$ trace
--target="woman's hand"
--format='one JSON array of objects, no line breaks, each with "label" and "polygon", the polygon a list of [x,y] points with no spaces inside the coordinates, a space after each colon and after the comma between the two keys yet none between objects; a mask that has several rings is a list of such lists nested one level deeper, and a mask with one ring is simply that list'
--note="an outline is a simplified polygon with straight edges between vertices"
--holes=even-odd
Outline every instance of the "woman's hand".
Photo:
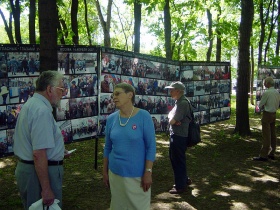
[{"label": "woman's hand", "polygon": [[143,176],[141,182],[141,187],[142,187],[144,192],[147,192],[151,186],[152,182],[152,173],[147,171],[146,171]]},{"label": "woman's hand", "polygon": [[110,188],[109,179],[109,177],[108,172],[103,172],[103,182],[107,188]]}]

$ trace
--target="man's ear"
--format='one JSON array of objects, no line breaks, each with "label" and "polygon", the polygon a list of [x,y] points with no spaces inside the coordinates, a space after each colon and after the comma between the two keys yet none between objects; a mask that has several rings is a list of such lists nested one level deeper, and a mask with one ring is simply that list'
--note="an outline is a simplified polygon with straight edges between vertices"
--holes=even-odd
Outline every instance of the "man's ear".
[{"label": "man's ear", "polygon": [[53,90],[52,91],[52,86],[48,85],[46,89],[47,94],[51,94]]}]

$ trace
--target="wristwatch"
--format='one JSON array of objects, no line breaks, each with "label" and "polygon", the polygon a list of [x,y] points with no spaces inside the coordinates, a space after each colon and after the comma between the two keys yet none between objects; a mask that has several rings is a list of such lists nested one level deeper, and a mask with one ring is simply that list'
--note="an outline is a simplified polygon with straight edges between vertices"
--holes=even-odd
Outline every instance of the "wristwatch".
[{"label": "wristwatch", "polygon": [[146,170],[144,171],[152,173],[152,169],[150,168],[146,168]]}]

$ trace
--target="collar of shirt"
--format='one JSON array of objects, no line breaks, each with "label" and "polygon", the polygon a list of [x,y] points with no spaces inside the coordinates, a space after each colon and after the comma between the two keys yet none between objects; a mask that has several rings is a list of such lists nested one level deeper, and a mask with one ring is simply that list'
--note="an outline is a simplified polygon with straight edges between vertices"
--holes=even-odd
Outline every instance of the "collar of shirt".
[{"label": "collar of shirt", "polygon": [[53,109],[49,101],[42,95],[38,93],[36,93],[32,96],[39,99],[43,101],[50,110],[52,111]]}]

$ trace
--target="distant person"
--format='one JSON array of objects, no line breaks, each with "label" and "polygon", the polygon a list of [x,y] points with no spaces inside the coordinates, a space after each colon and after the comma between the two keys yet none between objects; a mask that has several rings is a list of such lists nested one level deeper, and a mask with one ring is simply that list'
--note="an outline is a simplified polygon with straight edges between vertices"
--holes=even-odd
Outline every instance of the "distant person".
[{"label": "distant person", "polygon": [[28,64],[29,70],[29,72],[30,70],[33,75],[34,73],[36,68],[35,63],[35,61],[33,57],[30,57]]},{"label": "distant person", "polygon": [[13,56],[12,59],[9,61],[11,70],[12,71],[12,75],[16,75],[18,66],[18,64],[15,58]]},{"label": "distant person", "polygon": [[264,85],[267,89],[263,94],[259,105],[260,109],[264,109],[262,116],[261,123],[262,121],[262,137],[263,135],[261,151],[260,152],[259,157],[254,157],[253,160],[258,161],[267,161],[269,157],[269,159],[275,160],[276,144],[276,135],[275,126],[276,116],[276,112],[279,107],[280,99],[280,95],[278,91],[274,88],[274,81],[272,77],[267,77],[264,81]]},{"label": "distant person", "polygon": [[185,153],[187,148],[188,130],[189,125],[191,117],[191,108],[189,103],[184,95],[185,87],[183,83],[177,80],[164,88],[170,89],[170,95],[175,101],[175,105],[168,115],[168,118],[170,126],[169,130],[170,132],[170,136],[169,155],[174,175],[174,179],[175,183],[171,190],[169,190],[169,193],[174,194],[179,194],[185,192],[186,186],[192,183],[191,179],[187,176],[186,157]]},{"label": "distant person", "polygon": [[7,104],[7,100],[6,102],[8,95],[9,91],[7,86],[6,86],[4,82],[1,87],[1,90],[0,95],[1,95],[3,100],[2,104],[5,105]]},{"label": "distant person", "polygon": [[25,56],[21,63],[23,69],[22,70],[23,73],[26,73],[26,75],[29,75],[28,62]]},{"label": "distant person", "polygon": [[15,173],[17,184],[24,208],[27,209],[35,202],[42,198],[44,204],[48,206],[52,205],[54,203],[54,199],[61,201],[57,204],[62,208],[62,192],[63,170],[63,159],[65,155],[69,156],[68,151],[65,150],[63,138],[61,131],[52,114],[53,108],[58,106],[64,93],[62,77],[64,76],[56,71],[44,71],[39,77],[36,82],[36,93],[23,105],[17,120],[15,129],[13,151],[18,160]]},{"label": "distant person", "polygon": [[116,106],[120,110],[108,116],[106,126],[106,136],[104,152],[103,167],[103,181],[107,187],[110,187],[111,195],[111,200],[110,209],[119,210],[123,210],[127,209],[132,210],[150,210],[152,175],[152,168],[156,153],[156,148],[155,133],[152,119],[149,113],[145,110],[140,109],[133,106],[135,102],[135,89],[130,85],[126,83],[120,83],[115,86],[113,94],[113,100]]},{"label": "distant person", "polygon": [[109,85],[109,79],[108,75],[104,75],[104,79],[105,80],[101,81],[101,92],[108,93],[109,93],[110,86]]},{"label": "distant person", "polygon": [[70,88],[70,97],[72,98],[76,98],[80,96],[81,92],[79,87],[77,86],[75,81],[72,81],[71,84],[72,84]]}]

